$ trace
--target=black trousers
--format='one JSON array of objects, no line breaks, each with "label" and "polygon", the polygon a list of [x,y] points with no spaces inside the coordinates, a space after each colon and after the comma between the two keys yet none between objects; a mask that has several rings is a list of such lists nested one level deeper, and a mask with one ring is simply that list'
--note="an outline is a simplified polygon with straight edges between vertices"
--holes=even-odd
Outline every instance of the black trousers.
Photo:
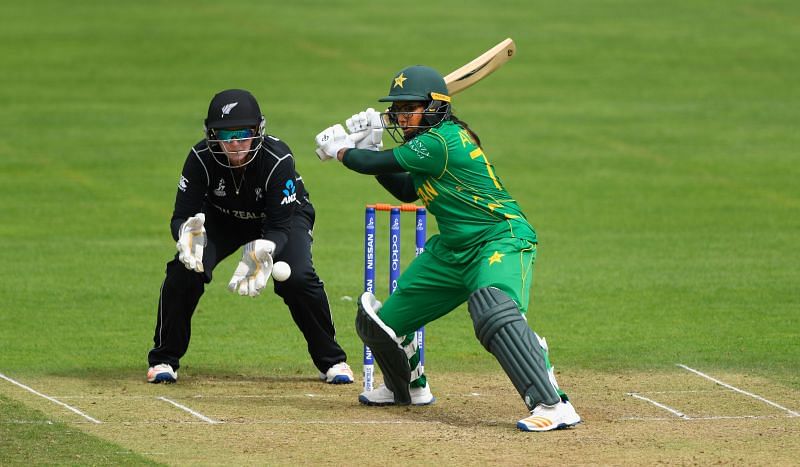
[{"label": "black trousers", "polygon": [[[166,276],[160,291],[153,349],[148,354],[149,366],[167,362],[175,369],[179,369],[181,357],[187,352],[191,334],[191,319],[206,284],[211,282],[213,270],[217,264],[238,250],[243,245],[260,237],[260,222],[234,220],[211,209],[206,214],[206,229],[208,242],[203,255],[204,273],[199,273],[189,270],[178,260],[177,255],[166,265]],[[315,215],[313,207],[310,203],[297,210],[293,219],[289,240],[274,260],[287,262],[291,267],[292,273],[289,279],[283,282],[273,281],[275,293],[280,296],[288,307],[294,321],[307,342],[307,349],[315,366],[323,373],[335,363],[346,361],[346,354],[336,341],[331,312],[323,284],[314,270],[311,253],[312,235]]]}]

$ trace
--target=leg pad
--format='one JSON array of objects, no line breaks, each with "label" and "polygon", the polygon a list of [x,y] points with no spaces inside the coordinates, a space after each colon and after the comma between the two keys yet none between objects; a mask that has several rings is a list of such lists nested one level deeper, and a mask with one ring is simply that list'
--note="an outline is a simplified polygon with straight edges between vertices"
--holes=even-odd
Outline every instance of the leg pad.
[{"label": "leg pad", "polygon": [[532,409],[540,403],[551,405],[557,403],[561,400],[557,390],[550,381],[544,351],[535,335],[521,314],[515,302],[505,293],[494,287],[478,289],[469,298],[468,309],[473,322],[476,336],[484,347],[497,359],[528,407]]},{"label": "leg pad", "polygon": [[377,315],[378,303],[371,293],[364,293],[360,298],[356,320],[356,329],[359,336],[365,344],[369,346],[378,365],[383,373],[386,386],[393,392],[396,405],[408,405],[412,403],[409,386],[411,371],[406,353],[400,344],[396,335]]}]

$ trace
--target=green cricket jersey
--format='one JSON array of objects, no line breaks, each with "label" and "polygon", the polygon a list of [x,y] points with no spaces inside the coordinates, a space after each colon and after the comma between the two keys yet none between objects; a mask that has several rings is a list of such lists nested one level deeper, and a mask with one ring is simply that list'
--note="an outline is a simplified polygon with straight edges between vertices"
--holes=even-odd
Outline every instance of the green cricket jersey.
[{"label": "green cricket jersey", "polygon": [[435,216],[440,232],[439,242],[448,248],[459,250],[497,238],[525,238],[536,244],[536,234],[517,203],[505,189],[483,150],[477,146],[469,132],[453,122],[448,120],[393,149],[395,157],[402,167],[411,174],[416,192],[431,214]]}]

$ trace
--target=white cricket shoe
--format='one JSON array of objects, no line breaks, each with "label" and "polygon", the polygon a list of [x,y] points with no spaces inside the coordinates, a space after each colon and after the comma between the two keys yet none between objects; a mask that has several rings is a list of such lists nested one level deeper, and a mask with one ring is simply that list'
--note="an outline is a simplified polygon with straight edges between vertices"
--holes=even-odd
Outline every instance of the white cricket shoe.
[{"label": "white cricket shoe", "polygon": [[175,383],[178,377],[177,372],[169,364],[163,363],[149,368],[147,374],[147,381],[150,383]]},{"label": "white cricket shoe", "polygon": [[[378,388],[371,391],[362,392],[359,396],[359,402],[366,405],[373,406],[386,406],[395,404],[393,392],[387,388],[385,384],[381,384]],[[430,389],[430,385],[426,384],[424,388],[414,387],[410,387],[411,405],[428,405],[433,403],[435,399]]]},{"label": "white cricket shoe", "polygon": [[530,416],[518,421],[517,426],[521,431],[536,432],[541,432],[567,428],[574,426],[581,422],[581,419],[569,401],[563,401],[551,406],[543,404],[537,405],[531,412]]},{"label": "white cricket shoe", "polygon": [[340,362],[330,367],[326,373],[319,372],[319,379],[329,384],[349,384],[354,382],[354,375],[348,364],[344,362]]}]

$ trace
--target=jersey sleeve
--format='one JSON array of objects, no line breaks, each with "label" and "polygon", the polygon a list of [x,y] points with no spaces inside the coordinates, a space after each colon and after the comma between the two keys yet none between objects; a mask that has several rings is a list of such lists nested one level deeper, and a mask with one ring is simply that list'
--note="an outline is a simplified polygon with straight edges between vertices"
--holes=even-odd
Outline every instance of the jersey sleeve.
[{"label": "jersey sleeve", "polygon": [[264,200],[264,218],[261,230],[261,237],[274,242],[276,246],[276,255],[288,241],[291,228],[291,221],[297,205],[298,193],[298,184],[293,157],[287,152],[277,163],[266,182]]},{"label": "jersey sleeve", "polygon": [[188,155],[184,164],[178,184],[173,212],[170,224],[171,232],[174,240],[178,241],[180,225],[189,218],[201,212],[210,181],[209,174],[204,162],[193,148]]},{"label": "jersey sleeve", "polygon": [[394,156],[402,167],[408,172],[418,174],[430,175],[438,178],[441,176],[447,164],[448,151],[445,139],[440,135],[432,131],[428,131],[413,138],[402,145],[393,149]]},{"label": "jersey sleeve", "polygon": [[348,149],[345,153],[342,162],[348,169],[364,174],[377,175],[405,172],[405,169],[398,162],[392,150],[374,151],[363,149]]}]

